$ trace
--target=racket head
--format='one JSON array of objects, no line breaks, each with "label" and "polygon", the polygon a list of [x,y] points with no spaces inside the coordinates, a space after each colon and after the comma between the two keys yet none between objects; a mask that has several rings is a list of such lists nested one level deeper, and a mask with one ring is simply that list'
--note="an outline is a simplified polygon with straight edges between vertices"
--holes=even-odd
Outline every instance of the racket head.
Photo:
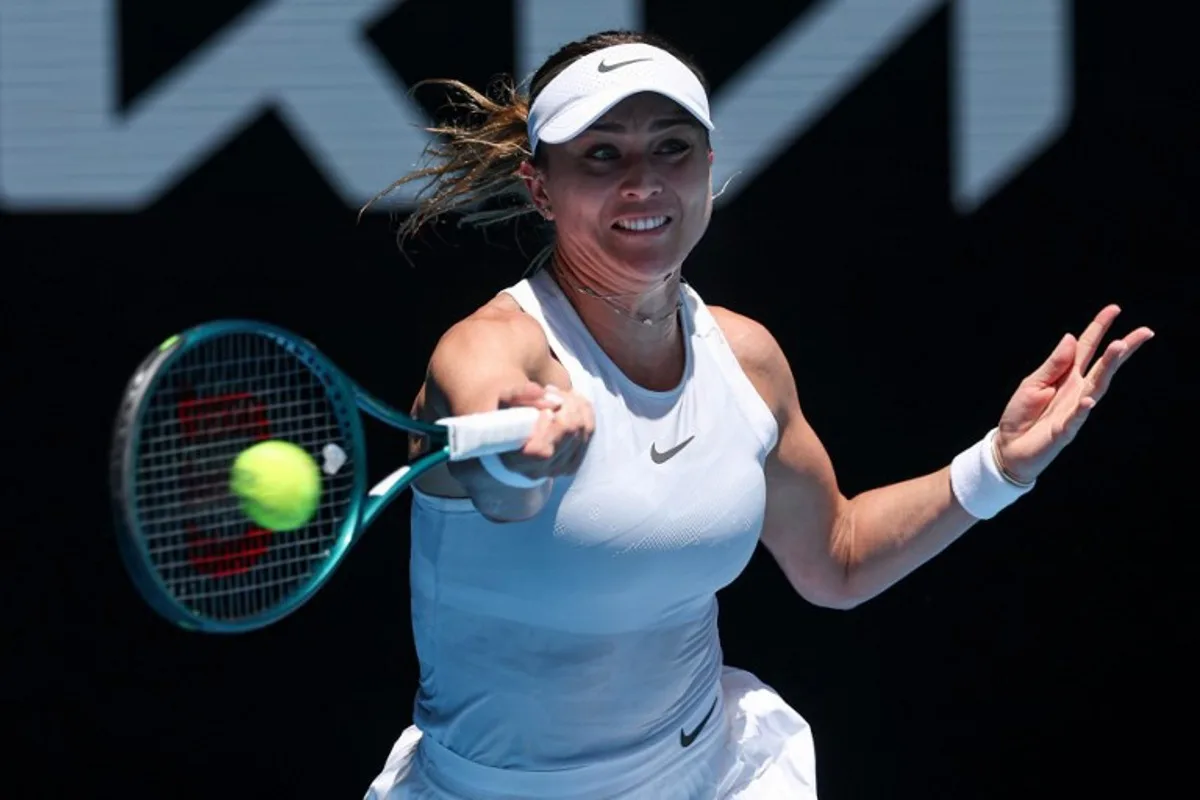
[{"label": "racket head", "polygon": [[[111,478],[119,551],[139,593],[161,615],[183,628],[214,633],[234,633],[262,628],[293,612],[318,590],[356,539],[366,488],[366,448],[353,385],[315,347],[288,331],[256,321],[230,320],[207,323],[170,338],[146,357],[126,386],[113,433]],[[233,460],[248,446],[266,439],[284,439],[306,450],[321,468],[321,497],[317,511],[306,525],[288,532],[268,532],[250,521],[228,484]]]}]

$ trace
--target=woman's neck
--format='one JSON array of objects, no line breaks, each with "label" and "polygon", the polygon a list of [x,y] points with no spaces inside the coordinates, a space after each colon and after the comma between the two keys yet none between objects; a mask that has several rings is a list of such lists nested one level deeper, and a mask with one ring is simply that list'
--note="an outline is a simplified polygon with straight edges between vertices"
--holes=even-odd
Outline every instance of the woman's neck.
[{"label": "woman's neck", "polygon": [[673,388],[682,380],[685,357],[679,314],[681,305],[680,271],[677,267],[664,274],[645,279],[613,275],[574,263],[557,251],[547,267],[598,345],[630,380],[648,389],[661,391]]}]

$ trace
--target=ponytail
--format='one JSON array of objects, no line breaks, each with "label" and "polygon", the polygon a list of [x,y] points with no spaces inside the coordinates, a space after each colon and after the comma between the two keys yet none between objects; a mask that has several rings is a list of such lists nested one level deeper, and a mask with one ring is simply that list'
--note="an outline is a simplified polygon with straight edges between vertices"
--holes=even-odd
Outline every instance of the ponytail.
[{"label": "ponytail", "polygon": [[445,86],[451,93],[450,109],[455,113],[455,121],[426,129],[436,137],[424,151],[429,164],[416,169],[393,183],[364,206],[359,216],[373,203],[403,185],[420,180],[428,181],[416,196],[416,207],[399,226],[397,237],[401,243],[427,224],[448,213],[462,213],[461,224],[491,225],[537,211],[518,174],[519,167],[531,157],[527,128],[529,101],[510,80],[498,85],[494,96],[488,96],[457,80],[431,80],[416,85],[413,90],[427,83]]}]

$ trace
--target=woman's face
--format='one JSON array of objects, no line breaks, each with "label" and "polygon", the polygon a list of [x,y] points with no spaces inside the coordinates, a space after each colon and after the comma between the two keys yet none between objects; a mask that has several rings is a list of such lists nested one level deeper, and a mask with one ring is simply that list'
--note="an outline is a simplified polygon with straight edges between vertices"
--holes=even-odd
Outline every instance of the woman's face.
[{"label": "woman's face", "polygon": [[529,171],[530,191],[555,222],[559,248],[571,259],[611,270],[618,282],[640,282],[676,271],[706,230],[712,209],[711,154],[706,130],[697,120],[672,101],[658,94],[644,93],[623,100],[575,139],[558,145],[539,146],[540,169]]}]

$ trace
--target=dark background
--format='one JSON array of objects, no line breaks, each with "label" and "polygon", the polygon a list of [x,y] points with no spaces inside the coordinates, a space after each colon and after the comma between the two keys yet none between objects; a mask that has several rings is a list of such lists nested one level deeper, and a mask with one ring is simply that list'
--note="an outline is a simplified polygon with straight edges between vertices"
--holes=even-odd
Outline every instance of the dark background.
[{"label": "dark background", "polygon": [[[1119,333],[1145,323],[1159,334],[1124,369],[1080,436],[1028,496],[879,598],[849,613],[814,609],[796,597],[763,552],[721,597],[725,658],[770,682],[814,725],[822,798],[1158,797],[1193,758],[1194,543],[1195,440],[1185,413],[1196,406],[1192,324],[1197,307],[1194,183],[1200,171],[1196,82],[1186,26],[1111,1],[1075,4],[1075,106],[1067,134],[973,215],[958,215],[948,201],[947,12],[941,12],[716,217],[685,273],[707,300],[759,318],[789,353],[806,413],[830,452],[847,495],[938,468],[990,428],[1019,379],[1041,362],[1064,331],[1078,332],[1106,302],[1120,302]],[[485,237],[448,226],[399,255],[387,214],[356,217],[330,190],[280,122],[269,114],[140,214],[61,213],[0,218],[6,399],[7,504],[5,716],[19,747],[6,755],[4,796],[359,798],[409,719],[417,672],[407,612],[407,500],[395,504],[318,597],[296,615],[258,634],[223,638],[186,634],[157,619],[137,598],[116,556],[109,514],[106,461],[110,424],[126,378],[144,354],[171,332],[213,317],[251,316],[288,326],[312,339],[368,389],[406,408],[440,331],[522,273],[526,258],[507,231]],[[382,45],[406,80],[451,74],[479,84],[514,66],[507,3],[461,13],[451,28],[444,4],[413,0],[403,12],[443,36]],[[737,9],[649,1],[646,24],[697,55],[716,85],[805,5],[741,1]],[[126,6],[125,97],[131,97],[195,45],[236,2]],[[372,463],[381,474],[403,457],[401,440],[372,427]],[[151,42],[134,10],[166,28]]]}]

